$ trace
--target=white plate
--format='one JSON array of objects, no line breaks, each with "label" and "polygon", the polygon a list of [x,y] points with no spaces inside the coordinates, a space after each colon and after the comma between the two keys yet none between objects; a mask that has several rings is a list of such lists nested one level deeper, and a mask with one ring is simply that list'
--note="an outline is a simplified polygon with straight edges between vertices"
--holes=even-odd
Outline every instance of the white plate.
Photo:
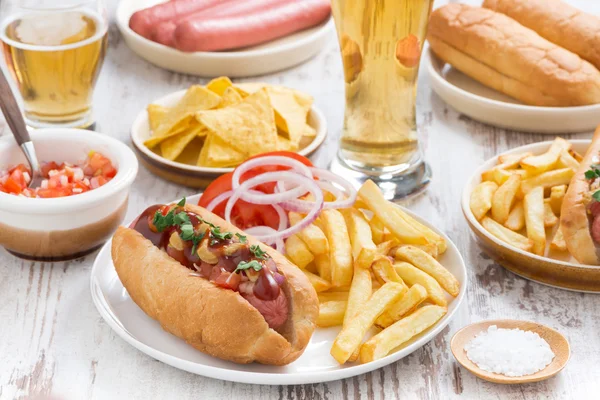
[{"label": "white plate", "polygon": [[593,131],[600,122],[600,104],[594,105],[574,107],[541,107],[525,105],[510,97],[485,86],[462,73],[453,67],[446,64],[430,50],[424,62],[430,76],[433,90],[448,104],[461,113],[471,118],[484,123],[514,130],[551,134],[560,134]]},{"label": "white plate", "polygon": [[[148,317],[131,299],[119,280],[111,260],[110,250],[111,242],[107,243],[97,256],[91,274],[91,291],[93,300],[100,314],[109,325],[120,337],[139,350],[154,358],[177,368],[212,378],[243,383],[278,385],[316,383],[346,378],[368,372],[385,366],[407,356],[430,341],[447,326],[464,298],[467,287],[467,278],[465,264],[455,245],[446,236],[424,220],[405,210],[419,221],[433,229],[448,241],[448,249],[439,261],[456,276],[461,285],[459,295],[454,299],[447,295],[449,303],[448,312],[437,324],[388,356],[367,364],[352,364],[341,366],[332,358],[329,352],[339,328],[317,328],[303,355],[294,362],[286,366],[274,366],[255,364],[241,365],[211,357],[194,349],[182,340],[162,330],[157,322]],[[196,203],[200,195],[187,198],[189,202]]]},{"label": "white plate", "polygon": [[[144,145],[144,141],[151,137],[147,111],[144,109],[137,116],[131,128],[131,138],[135,148],[145,165],[149,163],[162,170],[169,170],[172,174],[184,175],[188,177],[211,180],[222,174],[233,171],[233,168],[219,168],[201,167],[177,162],[165,159],[152,151]],[[310,140],[310,138],[304,138],[300,145],[301,149],[297,152],[304,156],[310,156],[324,142],[327,132],[327,123],[323,113],[313,106],[308,115],[308,123],[316,132],[316,136]],[[184,95],[187,90],[182,90],[170,94],[154,101],[151,103],[170,107],[174,106]],[[303,141],[308,139],[308,144]]]},{"label": "white plate", "polygon": [[163,0],[121,0],[118,6],[116,14],[117,25],[129,47],[141,57],[153,64],[172,71],[205,77],[213,77],[224,75],[231,77],[245,77],[268,74],[297,65],[316,55],[319,50],[324,47],[333,30],[334,23],[331,18],[327,21],[317,26],[264,44],[235,51],[221,52],[204,52],[186,53],[149,40],[137,34],[129,28],[129,19],[134,12],[165,1]]}]

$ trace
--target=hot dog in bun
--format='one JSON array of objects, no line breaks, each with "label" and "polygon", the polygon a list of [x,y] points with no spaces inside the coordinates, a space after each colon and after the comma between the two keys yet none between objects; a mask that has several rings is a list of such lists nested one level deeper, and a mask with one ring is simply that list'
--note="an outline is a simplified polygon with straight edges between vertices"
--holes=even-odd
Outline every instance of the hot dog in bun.
[{"label": "hot dog in bun", "polygon": [[303,273],[282,255],[203,208],[183,202],[176,204],[151,206],[129,228],[120,227],[113,238],[112,255],[118,276],[134,302],[148,315],[159,322],[165,330],[181,338],[202,352],[239,363],[257,362],[266,364],[283,365],[292,362],[302,354],[314,330],[319,308],[315,291]]},{"label": "hot dog in bun", "polygon": [[596,131],[585,156],[571,181],[562,204],[561,213],[561,225],[565,241],[569,251],[581,264],[600,265],[600,260],[598,256],[600,247],[600,125]]}]

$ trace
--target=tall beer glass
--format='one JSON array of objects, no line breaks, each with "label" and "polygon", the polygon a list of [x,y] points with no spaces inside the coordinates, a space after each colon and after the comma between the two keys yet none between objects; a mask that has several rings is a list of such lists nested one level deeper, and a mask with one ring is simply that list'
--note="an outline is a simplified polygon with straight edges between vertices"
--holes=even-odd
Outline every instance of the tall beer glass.
[{"label": "tall beer glass", "polygon": [[332,0],[333,13],[336,24],[343,62],[346,94],[345,118],[338,156],[331,167],[334,172],[359,182],[370,179],[377,183],[389,199],[399,198],[418,192],[426,186],[430,178],[430,171],[423,159],[419,144],[415,115],[416,103],[416,90],[419,62],[433,0]]},{"label": "tall beer glass", "polygon": [[94,124],[92,112],[92,97],[95,84],[105,56],[107,44],[107,26],[106,10],[102,0],[2,0],[0,12],[0,39],[3,45],[4,59],[22,97],[26,122],[33,127],[74,127],[87,128]]}]

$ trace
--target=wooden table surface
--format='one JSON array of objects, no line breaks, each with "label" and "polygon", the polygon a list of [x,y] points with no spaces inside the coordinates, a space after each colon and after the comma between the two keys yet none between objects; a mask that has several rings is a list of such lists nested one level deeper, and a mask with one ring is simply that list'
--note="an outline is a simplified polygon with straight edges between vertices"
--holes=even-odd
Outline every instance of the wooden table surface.
[{"label": "wooden table surface", "polygon": [[[428,77],[421,73],[418,100],[418,125],[426,156],[433,169],[433,181],[425,194],[407,204],[412,210],[433,222],[455,242],[467,262],[469,285],[466,300],[449,326],[431,342],[400,361],[377,371],[345,380],[319,384],[291,386],[258,386],[219,381],[184,372],[150,358],[121,340],[102,319],[93,305],[89,290],[90,271],[95,255],[64,263],[38,263],[19,260],[0,249],[0,400],[34,396],[68,399],[155,399],[220,398],[339,399],[354,398],[377,399],[440,399],[453,398],[510,399],[533,398],[566,399],[598,398],[600,390],[600,296],[560,290],[525,280],[507,271],[486,256],[474,242],[461,212],[459,202],[462,189],[472,171],[486,159],[512,147],[549,139],[543,135],[519,133],[484,125],[458,114],[431,91]],[[449,340],[458,329],[472,322],[500,318],[532,320],[555,328],[569,339],[573,356],[564,371],[551,380],[528,385],[500,386],[477,379],[457,364],[450,351]],[[110,25],[108,55],[96,90],[95,103],[99,131],[129,143],[129,129],[135,115],[153,99],[205,80],[161,70],[140,59],[125,44],[113,20]],[[325,113],[330,129],[326,143],[313,159],[319,166],[326,166],[335,152],[342,122],[344,101],[341,64],[336,40],[333,35],[326,48],[315,58],[301,66],[259,79],[302,89],[314,95],[317,106]],[[195,193],[192,189],[167,183],[141,168],[132,190],[127,218],[132,218],[149,204]],[[580,0],[575,5],[600,14],[600,2]],[[109,15],[114,16],[117,0],[108,0]],[[0,122],[0,134],[9,134],[7,128]],[[590,133],[570,136],[574,138],[590,138]]]}]

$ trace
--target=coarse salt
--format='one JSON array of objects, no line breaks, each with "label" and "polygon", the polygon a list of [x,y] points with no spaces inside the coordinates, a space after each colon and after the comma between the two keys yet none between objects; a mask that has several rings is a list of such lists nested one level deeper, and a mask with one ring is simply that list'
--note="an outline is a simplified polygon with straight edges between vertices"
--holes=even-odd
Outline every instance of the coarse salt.
[{"label": "coarse salt", "polygon": [[536,333],[519,329],[500,329],[495,325],[490,325],[487,330],[475,336],[465,347],[467,357],[480,368],[485,371],[496,373],[511,377],[515,377],[533,374],[543,369],[552,362],[555,356],[548,343]]}]

